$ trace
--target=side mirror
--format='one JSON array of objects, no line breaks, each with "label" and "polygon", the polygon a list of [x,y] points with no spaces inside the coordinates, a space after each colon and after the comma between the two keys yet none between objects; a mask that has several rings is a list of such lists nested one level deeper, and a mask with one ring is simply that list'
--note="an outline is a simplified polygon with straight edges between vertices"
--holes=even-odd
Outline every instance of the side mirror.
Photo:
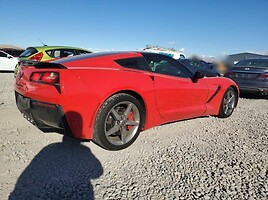
[{"label": "side mirror", "polygon": [[198,81],[198,79],[200,79],[204,78],[204,74],[202,72],[198,71],[196,71],[192,79],[194,83],[197,83]]},{"label": "side mirror", "polygon": [[14,58],[10,55],[8,55],[7,58],[9,59]]}]

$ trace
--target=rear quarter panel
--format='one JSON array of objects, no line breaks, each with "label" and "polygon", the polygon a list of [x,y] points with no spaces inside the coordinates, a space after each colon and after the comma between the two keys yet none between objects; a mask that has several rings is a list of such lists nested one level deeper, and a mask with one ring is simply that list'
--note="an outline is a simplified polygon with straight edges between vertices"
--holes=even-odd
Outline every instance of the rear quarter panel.
[{"label": "rear quarter panel", "polygon": [[[154,91],[154,84],[148,73],[143,71],[125,70],[98,68],[92,68],[88,69],[82,69],[62,70],[61,74],[62,102],[65,113],[77,112],[83,120],[83,133],[82,137],[88,139],[92,138],[92,132],[96,115],[99,109],[106,99],[116,93],[124,91],[132,91],[140,95],[144,101],[146,112],[146,122],[144,129],[149,128],[158,124],[160,119],[156,106]],[[71,129],[76,131],[75,124],[71,124]],[[68,113],[67,115],[66,114],[68,120]],[[78,132],[74,134],[79,134]]]}]

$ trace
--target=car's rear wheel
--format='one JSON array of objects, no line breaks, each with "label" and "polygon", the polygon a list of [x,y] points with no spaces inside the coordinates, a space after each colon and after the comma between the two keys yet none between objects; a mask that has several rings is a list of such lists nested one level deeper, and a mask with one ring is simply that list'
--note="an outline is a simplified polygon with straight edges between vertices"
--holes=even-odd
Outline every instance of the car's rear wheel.
[{"label": "car's rear wheel", "polygon": [[236,105],[238,99],[238,95],[235,90],[231,87],[229,87],[226,91],[222,99],[220,109],[219,114],[218,116],[222,118],[226,118],[230,116],[233,112]]},{"label": "car's rear wheel", "polygon": [[138,100],[132,96],[124,93],[120,93],[112,96],[105,101],[99,110],[96,117],[95,121],[93,137],[93,141],[95,142],[104,148],[110,150],[118,150],[126,148],[134,142],[138,136],[140,132],[143,125],[144,119],[144,109]]}]

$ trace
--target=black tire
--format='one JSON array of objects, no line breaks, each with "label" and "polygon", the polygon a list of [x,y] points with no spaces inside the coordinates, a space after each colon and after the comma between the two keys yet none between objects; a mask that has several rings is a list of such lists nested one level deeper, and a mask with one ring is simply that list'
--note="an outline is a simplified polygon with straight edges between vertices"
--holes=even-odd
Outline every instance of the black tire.
[{"label": "black tire", "polygon": [[222,99],[219,112],[218,117],[222,118],[226,118],[232,115],[232,114],[237,103],[238,97],[238,95],[236,91],[231,87],[229,87],[225,92]]},{"label": "black tire", "polygon": [[123,93],[119,93],[112,96],[106,100],[100,108],[96,116],[94,127],[93,137],[93,141],[102,147],[108,150],[120,150],[125,148],[131,145],[135,141],[139,134],[143,126],[145,117],[144,108],[136,98],[128,94]]}]

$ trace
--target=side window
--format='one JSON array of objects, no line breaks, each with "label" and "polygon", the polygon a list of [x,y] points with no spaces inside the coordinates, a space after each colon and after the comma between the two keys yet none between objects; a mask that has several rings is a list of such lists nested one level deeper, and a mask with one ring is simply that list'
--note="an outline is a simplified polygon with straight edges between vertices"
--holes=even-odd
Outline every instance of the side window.
[{"label": "side window", "polygon": [[131,58],[116,60],[114,61],[123,67],[128,68],[136,69],[140,70],[144,70],[149,71],[146,61],[145,62],[144,58],[138,57],[140,58]]},{"label": "side window", "polygon": [[50,56],[56,58],[60,58],[67,57],[75,55],[75,50],[71,49],[56,49],[55,51],[54,49],[54,54]]},{"label": "side window", "polygon": [[0,52],[0,57],[7,57],[7,54],[6,54],[2,52]]},{"label": "side window", "polygon": [[192,61],[190,62],[191,66],[198,67],[200,66],[200,63],[197,61]]},{"label": "side window", "polygon": [[82,50],[77,50],[78,55],[85,54],[91,53],[90,52]]},{"label": "side window", "polygon": [[148,54],[149,55],[144,54],[144,56],[148,63],[151,68],[152,71],[156,73],[168,75],[185,78],[190,78],[191,76],[190,72],[180,63],[177,61],[171,58],[165,56]]},{"label": "side window", "polygon": [[22,50],[8,50],[6,51],[4,50],[6,53],[14,57],[19,57],[21,53],[25,52]]},{"label": "side window", "polygon": [[61,57],[60,56],[60,54],[61,50],[54,50],[54,55],[53,53],[52,57],[57,58]]},{"label": "side window", "polygon": [[71,49],[62,49],[61,52],[60,57],[65,57],[74,56],[75,54],[75,50]]},{"label": "side window", "polygon": [[52,54],[52,50],[48,50],[46,51],[47,55],[50,55],[48,56],[53,57]]}]

